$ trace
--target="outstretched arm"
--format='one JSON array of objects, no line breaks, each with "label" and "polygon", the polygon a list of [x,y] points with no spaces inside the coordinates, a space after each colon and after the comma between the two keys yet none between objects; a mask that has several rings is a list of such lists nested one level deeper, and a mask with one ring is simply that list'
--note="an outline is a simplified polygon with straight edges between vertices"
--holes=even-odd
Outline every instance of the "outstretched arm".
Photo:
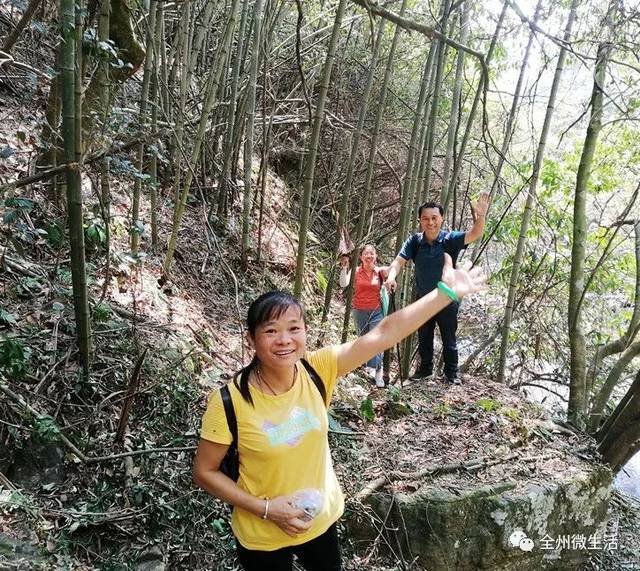
[{"label": "outstretched arm", "polygon": [[464,243],[466,245],[476,240],[482,236],[484,231],[486,216],[489,205],[489,193],[482,192],[474,208],[475,221],[472,227],[465,235]]},{"label": "outstretched arm", "polygon": [[[415,302],[399,311],[393,313],[384,319],[380,324],[367,334],[353,341],[340,345],[337,352],[339,376],[346,374],[379,353],[391,347],[419,328],[422,324],[451,303],[451,298],[439,290],[435,289]],[[476,267],[468,272],[461,269],[454,269],[450,255],[445,254],[445,263],[443,268],[442,281],[460,297],[479,291],[485,286],[486,278],[480,269]]]}]

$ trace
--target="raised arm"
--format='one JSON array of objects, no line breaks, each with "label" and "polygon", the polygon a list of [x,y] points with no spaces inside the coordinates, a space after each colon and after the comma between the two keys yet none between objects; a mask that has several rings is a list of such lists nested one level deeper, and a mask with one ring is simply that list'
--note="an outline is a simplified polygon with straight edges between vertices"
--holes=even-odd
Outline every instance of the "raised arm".
[{"label": "raised arm", "polygon": [[342,255],[340,259],[340,263],[341,269],[339,276],[339,285],[343,288],[349,286],[351,276],[350,259],[348,255]]},{"label": "raised arm", "polygon": [[472,227],[465,235],[464,243],[466,245],[478,239],[483,235],[487,213],[489,205],[489,193],[482,192],[474,208],[475,221]]},{"label": "raised arm", "polygon": [[[412,304],[386,317],[380,324],[367,334],[351,342],[345,343],[338,347],[338,376],[344,375],[379,353],[391,347],[419,328],[422,324],[451,303],[452,299],[439,289],[435,289]],[[445,254],[445,263],[443,268],[442,281],[460,298],[478,291],[484,287],[486,278],[480,269],[476,267],[468,272],[461,269],[453,269],[450,255]]]},{"label": "raised arm", "polygon": [[388,273],[384,285],[390,293],[394,292],[397,287],[396,279],[408,261],[400,256],[397,256],[388,268]]}]

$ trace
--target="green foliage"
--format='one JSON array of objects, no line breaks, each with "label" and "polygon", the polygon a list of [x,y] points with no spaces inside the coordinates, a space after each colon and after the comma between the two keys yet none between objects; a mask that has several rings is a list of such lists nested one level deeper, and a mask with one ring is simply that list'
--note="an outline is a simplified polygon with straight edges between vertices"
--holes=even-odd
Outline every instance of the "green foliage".
[{"label": "green foliage", "polygon": [[60,433],[59,429],[55,420],[51,417],[47,415],[43,415],[36,418],[33,424],[34,434],[42,440],[47,441],[53,441],[57,439]]},{"label": "green foliage", "polygon": [[327,415],[328,423],[329,430],[334,432],[343,433],[341,432],[352,433],[353,431],[351,428],[347,427],[340,423],[340,422],[336,416],[335,412],[330,408]]},{"label": "green foliage", "polygon": [[402,394],[400,390],[396,387],[392,385],[390,386],[389,386],[387,391],[387,395],[390,400],[394,402],[400,402],[402,397]]},{"label": "green foliage", "polygon": [[442,401],[436,405],[433,410],[435,416],[441,419],[443,419],[448,416],[452,413],[452,408],[446,401]]},{"label": "green foliage", "polygon": [[143,235],[145,230],[145,226],[143,222],[141,220],[137,220],[131,225],[130,230],[131,234],[135,234],[139,236]]},{"label": "green foliage", "polygon": [[85,234],[87,245],[95,249],[101,249],[105,247],[107,242],[107,235],[104,221],[100,218],[93,218],[89,224],[85,224]]},{"label": "green foliage", "polygon": [[368,422],[372,422],[375,417],[375,412],[373,407],[373,403],[372,398],[368,397],[364,399],[360,405],[360,411],[364,419]]},{"label": "green foliage", "polygon": [[31,354],[31,350],[23,345],[19,339],[5,338],[0,345],[0,369],[11,379],[19,379],[24,377],[28,369],[28,362]]},{"label": "green foliage", "polygon": [[108,321],[112,317],[112,313],[111,309],[108,304],[100,303],[93,308],[93,318],[96,323],[102,323]]},{"label": "green foliage", "polygon": [[522,419],[520,414],[518,410],[513,408],[507,408],[502,410],[502,414],[508,418],[515,422],[520,422]]},{"label": "green foliage", "polygon": [[114,157],[112,157],[110,165],[111,171],[115,174],[125,175],[134,179],[139,179],[144,183],[149,181],[150,175],[140,171],[130,160],[124,160]]},{"label": "green foliage", "polygon": [[14,289],[16,293],[19,297],[27,298],[31,298],[41,293],[43,286],[39,279],[34,277],[26,276],[23,277],[15,284]]},{"label": "green foliage", "polygon": [[485,412],[491,412],[496,410],[501,407],[501,402],[488,398],[482,398],[475,402],[477,407]]},{"label": "green foliage", "polygon": [[386,392],[387,402],[387,412],[391,418],[398,418],[412,414],[414,410],[408,402],[404,399],[401,391],[396,386],[389,386]]},{"label": "green foliage", "polygon": [[41,516],[38,505],[35,502],[30,495],[23,494],[20,490],[15,490],[10,493],[7,499],[3,498],[3,505],[11,511],[15,510],[19,510],[29,515],[30,517],[35,518]]},{"label": "green foliage", "polygon": [[35,204],[33,200],[21,197],[13,197],[5,200],[4,203],[6,209],[3,216],[3,223],[10,224],[14,223],[26,213],[28,213],[33,210]]},{"label": "green foliage", "polygon": [[43,229],[46,232],[45,237],[47,241],[52,247],[56,248],[61,246],[64,242],[64,229],[61,224],[56,221],[51,222],[45,222]]},{"label": "green foliage", "polygon": [[328,285],[328,281],[325,275],[321,269],[316,270],[316,278],[319,288],[324,292],[325,292]]},{"label": "green foliage", "polygon": [[543,190],[549,196],[558,192],[563,188],[563,177],[561,171],[561,167],[559,163],[548,158],[544,159],[539,180]]},{"label": "green foliage", "polygon": [[16,320],[14,315],[8,312],[1,307],[0,308],[0,323],[3,323],[9,325],[14,325],[16,324]]},{"label": "green foliage", "polygon": [[212,520],[211,524],[213,528],[217,534],[223,536],[229,533],[229,528],[227,520],[223,518],[216,518]]}]

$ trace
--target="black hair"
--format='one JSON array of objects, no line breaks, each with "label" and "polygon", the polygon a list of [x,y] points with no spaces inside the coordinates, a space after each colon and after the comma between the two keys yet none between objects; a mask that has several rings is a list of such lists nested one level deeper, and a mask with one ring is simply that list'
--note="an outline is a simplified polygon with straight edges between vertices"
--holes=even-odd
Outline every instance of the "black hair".
[{"label": "black hair", "polygon": [[360,251],[361,256],[365,249],[370,248],[372,248],[376,254],[377,256],[377,250],[376,246],[372,243],[367,243],[363,245]]},{"label": "black hair", "polygon": [[427,201],[418,207],[417,214],[419,219],[421,216],[422,210],[425,209],[432,208],[436,208],[438,209],[441,216],[443,216],[444,212],[443,206],[439,203],[434,201]]},{"label": "black hair", "polygon": [[[257,328],[264,323],[278,318],[282,315],[290,308],[295,308],[299,310],[302,319],[306,324],[306,317],[304,307],[300,301],[295,297],[287,292],[276,290],[272,290],[260,296],[251,303],[247,315],[247,329],[250,336],[254,339]],[[259,360],[255,354],[250,363],[245,367],[236,373],[233,380],[245,401],[253,405],[249,387],[249,377],[252,371],[259,365]],[[324,401],[326,395],[322,395]],[[239,384],[237,381],[239,376]]]}]

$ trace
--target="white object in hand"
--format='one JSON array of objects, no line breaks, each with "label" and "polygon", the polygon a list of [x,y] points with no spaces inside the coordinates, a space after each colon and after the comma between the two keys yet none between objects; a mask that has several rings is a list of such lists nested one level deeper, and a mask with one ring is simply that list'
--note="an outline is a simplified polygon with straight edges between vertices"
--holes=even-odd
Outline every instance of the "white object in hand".
[{"label": "white object in hand", "polygon": [[301,509],[305,512],[305,518],[308,522],[313,519],[321,512],[324,502],[324,495],[322,491],[318,489],[303,489],[294,493],[293,495],[295,499],[294,507]]}]

